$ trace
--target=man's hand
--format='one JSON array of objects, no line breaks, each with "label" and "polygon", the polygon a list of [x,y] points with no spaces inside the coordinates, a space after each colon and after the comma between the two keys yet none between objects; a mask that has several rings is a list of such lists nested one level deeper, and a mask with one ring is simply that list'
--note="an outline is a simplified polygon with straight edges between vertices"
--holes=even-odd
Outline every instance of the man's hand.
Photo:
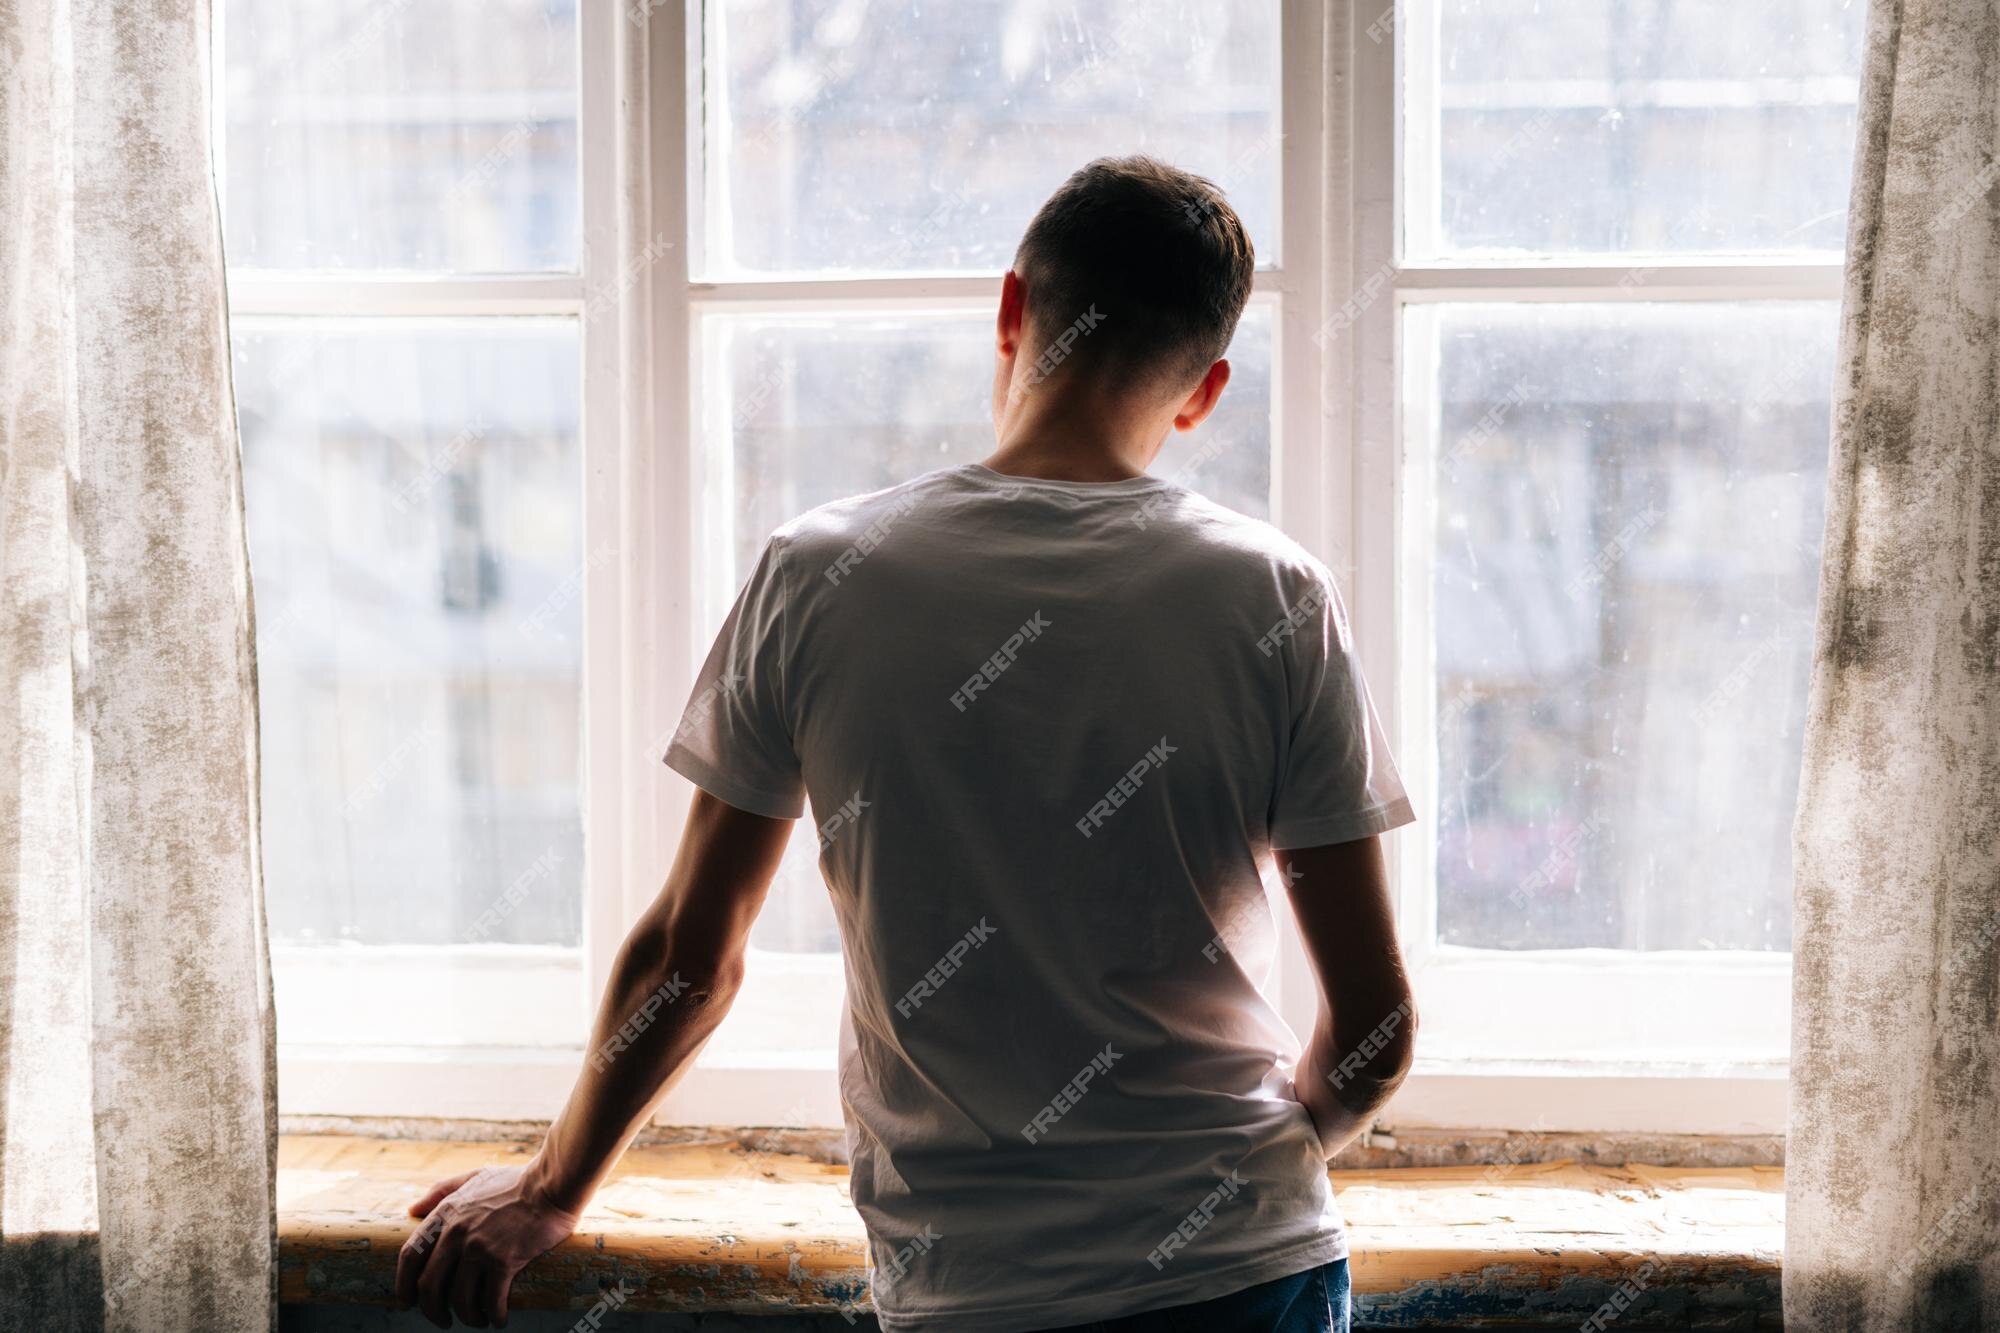
[{"label": "man's hand", "polygon": [[508,1292],[513,1278],[526,1264],[574,1232],[580,1218],[552,1202],[532,1186],[523,1167],[491,1167],[441,1181],[409,1209],[412,1216],[427,1219],[401,1248],[395,1289],[402,1309],[419,1304],[425,1317],[441,1328],[450,1328],[454,1313],[470,1327],[506,1326]]},{"label": "man's hand", "polygon": [[747,939],[782,857],[792,821],[742,811],[698,790],[667,884],[630,933],[615,958],[579,1078],[532,1164],[525,1168],[489,1168],[440,1182],[409,1211],[427,1222],[405,1245],[398,1260],[397,1296],[404,1309],[416,1303],[438,1327],[449,1327],[453,1311],[470,1326],[505,1325],[509,1284],[522,1267],[573,1232],[584,1208],[625,1148],[721,1021],[741,983]]}]

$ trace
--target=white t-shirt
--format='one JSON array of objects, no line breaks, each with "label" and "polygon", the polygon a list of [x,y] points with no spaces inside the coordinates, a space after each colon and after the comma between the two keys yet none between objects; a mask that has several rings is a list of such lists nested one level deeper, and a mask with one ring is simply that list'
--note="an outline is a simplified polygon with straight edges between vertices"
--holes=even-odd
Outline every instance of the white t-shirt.
[{"label": "white t-shirt", "polygon": [[1057,1327],[1218,1296],[1346,1256],[1320,1144],[1288,1077],[1300,1044],[1258,990],[1274,954],[1267,851],[1352,841],[1413,819],[1367,695],[1334,584],[1325,567],[1276,530],[1155,477],[1095,485],[1014,478],[971,464],[811,511],[774,533],[712,650],[666,762],[726,803],[775,818],[811,813],[844,945],[847,996],[839,1062],[856,1204],[871,1239],[874,1308],[889,1333],[989,1333]]}]

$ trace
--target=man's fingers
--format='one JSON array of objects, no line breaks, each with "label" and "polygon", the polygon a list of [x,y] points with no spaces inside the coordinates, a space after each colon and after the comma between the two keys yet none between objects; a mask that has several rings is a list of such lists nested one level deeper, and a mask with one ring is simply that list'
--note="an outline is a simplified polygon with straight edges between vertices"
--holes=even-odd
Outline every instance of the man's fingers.
[{"label": "man's fingers", "polygon": [[507,1302],[512,1279],[516,1270],[511,1264],[491,1263],[482,1267],[482,1283],[481,1302],[494,1327],[505,1327],[508,1316]]},{"label": "man's fingers", "polygon": [[464,1239],[464,1232],[459,1227],[447,1227],[436,1243],[418,1281],[418,1305],[425,1317],[439,1328],[450,1328],[451,1320],[448,1305]]},{"label": "man's fingers", "polygon": [[410,1215],[421,1218],[427,1216],[435,1207],[472,1177],[477,1171],[469,1171],[434,1184],[427,1193],[409,1207]]},{"label": "man's fingers", "polygon": [[396,1276],[396,1299],[401,1308],[407,1309],[417,1302],[419,1278],[444,1223],[442,1215],[428,1219],[411,1233],[399,1253]]},{"label": "man's fingers", "polygon": [[452,1312],[470,1328],[485,1328],[488,1322],[482,1302],[485,1275],[492,1265],[490,1258],[476,1241],[462,1249],[450,1290],[450,1307]]}]

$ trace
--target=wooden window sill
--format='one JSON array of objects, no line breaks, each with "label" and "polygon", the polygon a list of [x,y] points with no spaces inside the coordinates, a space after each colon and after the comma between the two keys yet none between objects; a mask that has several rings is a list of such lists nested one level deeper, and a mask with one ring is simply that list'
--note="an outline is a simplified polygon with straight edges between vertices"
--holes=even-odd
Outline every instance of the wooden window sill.
[{"label": "wooden window sill", "polygon": [[[1696,1325],[1778,1326],[1783,1214],[1783,1168],[1605,1167],[1562,1163],[1332,1172],[1351,1235],[1358,1322],[1373,1326],[1468,1326],[1490,1322],[1576,1327],[1624,1290],[1620,1331]],[[803,1314],[867,1308],[863,1231],[847,1200],[846,1168],[718,1141],[632,1149],[593,1204],[579,1233],[525,1270],[514,1284],[514,1308],[588,1311],[612,1286],[622,1284],[621,1310]],[[413,1224],[406,1206],[435,1180],[481,1165],[525,1161],[533,1147],[518,1143],[423,1142],[330,1135],[292,1135],[281,1141],[278,1184],[282,1300],[288,1304],[391,1304],[396,1255]]]}]

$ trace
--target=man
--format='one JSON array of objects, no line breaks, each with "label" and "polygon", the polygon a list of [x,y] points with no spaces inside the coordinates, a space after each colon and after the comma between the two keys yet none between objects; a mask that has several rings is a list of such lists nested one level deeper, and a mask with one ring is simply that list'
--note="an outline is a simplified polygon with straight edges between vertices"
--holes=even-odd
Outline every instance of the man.
[{"label": "man", "polygon": [[[1376,836],[1412,818],[1376,723],[1330,573],[1278,531],[1145,474],[1170,430],[1190,431],[1210,413],[1231,376],[1224,354],[1252,285],[1253,251],[1240,220],[1211,183],[1143,157],[1093,162],[1067,180],[1032,221],[1000,292],[993,401],[997,446],[990,458],[815,510],[774,533],[718,638],[666,761],[699,787],[668,883],[622,947],[591,1044],[591,1060],[533,1163],[441,1182],[411,1210],[431,1219],[403,1252],[398,1294],[440,1323],[503,1321],[513,1273],[571,1232],[595,1188],[730,1006],[751,925],[808,795],[845,947],[847,994],[839,1062],[856,1204],[871,1238],[874,1309],[890,1333],[992,1333],[1072,1327],[1298,1333],[1347,1327],[1346,1242],[1324,1163],[1368,1124],[1408,1067],[1415,1027]],[[1274,943],[1260,867],[1276,860],[1324,996],[1318,1023],[1289,1077],[1299,1043],[1257,991]]]}]

